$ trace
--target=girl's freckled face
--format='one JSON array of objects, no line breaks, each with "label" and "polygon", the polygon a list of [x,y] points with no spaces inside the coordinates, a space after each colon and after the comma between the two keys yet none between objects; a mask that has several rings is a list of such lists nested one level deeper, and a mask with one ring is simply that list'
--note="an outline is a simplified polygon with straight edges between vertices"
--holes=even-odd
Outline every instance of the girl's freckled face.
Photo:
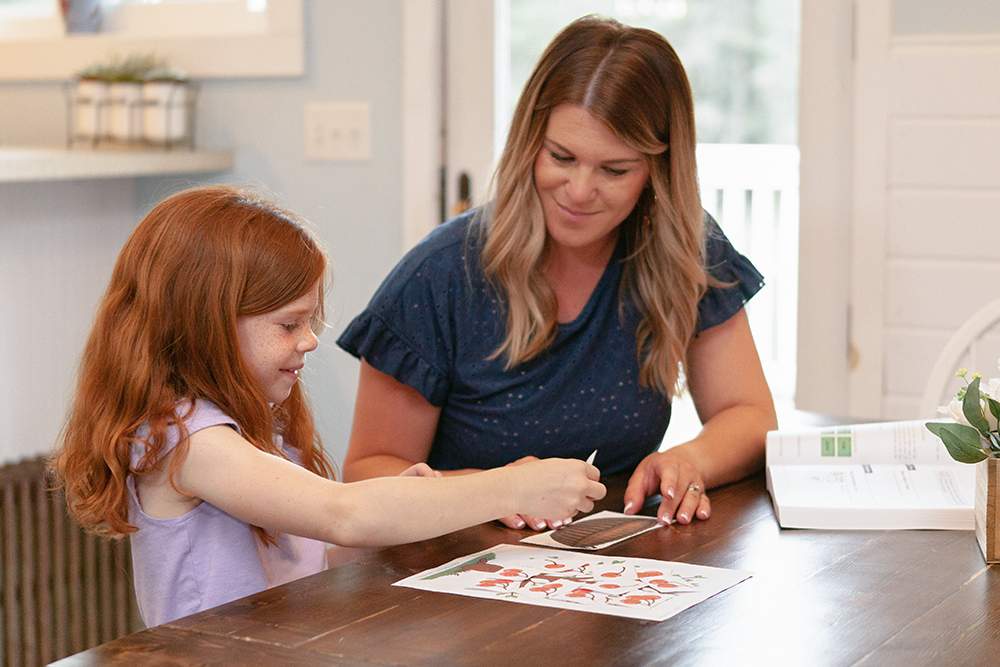
[{"label": "girl's freckled face", "polygon": [[318,347],[318,339],[312,329],[310,320],[318,308],[319,300],[319,283],[317,282],[309,292],[279,309],[258,315],[240,317],[237,321],[237,330],[240,349],[243,358],[259,382],[269,401],[279,405],[287,398],[298,377],[299,371],[303,368],[306,354]]}]

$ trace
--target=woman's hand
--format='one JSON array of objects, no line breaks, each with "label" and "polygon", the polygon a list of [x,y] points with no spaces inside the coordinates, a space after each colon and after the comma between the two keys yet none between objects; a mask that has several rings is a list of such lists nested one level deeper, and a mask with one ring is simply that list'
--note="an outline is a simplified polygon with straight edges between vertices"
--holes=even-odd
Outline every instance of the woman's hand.
[{"label": "woman's hand", "polygon": [[711,512],[709,499],[705,492],[705,482],[696,468],[678,452],[668,450],[647,455],[639,464],[630,479],[624,495],[625,508],[623,513],[634,514],[641,510],[647,497],[659,494],[663,497],[657,512],[657,518],[661,523],[668,524],[674,521],[684,524],[689,523],[693,518],[708,519]]},{"label": "woman's hand", "polygon": [[[607,489],[599,481],[600,471],[592,465],[576,459],[538,459],[534,457],[525,457],[503,468],[511,471],[515,483],[520,491],[517,506],[526,508],[527,514],[513,515],[527,520],[526,525],[556,528],[570,522],[576,513],[592,511],[595,501],[604,497]],[[535,517],[550,517],[543,520]]]},{"label": "woman's hand", "polygon": [[639,511],[647,497],[658,494],[663,496],[657,514],[659,521],[688,523],[695,518],[708,519],[712,511],[705,489],[738,480],[763,467],[766,432],[777,427],[774,404],[755,347],[745,311],[741,310],[728,320],[703,331],[691,342],[688,352],[688,386],[703,426],[699,435],[690,441],[649,455],[639,463],[625,492],[626,514]]}]

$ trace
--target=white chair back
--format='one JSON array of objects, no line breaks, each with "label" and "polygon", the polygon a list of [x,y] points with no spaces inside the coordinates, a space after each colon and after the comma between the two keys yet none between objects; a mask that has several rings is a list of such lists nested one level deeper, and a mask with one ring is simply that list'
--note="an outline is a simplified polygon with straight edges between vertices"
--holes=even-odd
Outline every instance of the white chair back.
[{"label": "white chair back", "polygon": [[982,308],[969,318],[944,347],[933,367],[920,402],[920,411],[918,418],[940,417],[937,407],[948,403],[964,382],[954,374],[961,368],[966,368],[970,374],[979,373],[987,380],[992,377],[1000,377],[1000,371],[997,366],[1000,350],[1000,298]]}]

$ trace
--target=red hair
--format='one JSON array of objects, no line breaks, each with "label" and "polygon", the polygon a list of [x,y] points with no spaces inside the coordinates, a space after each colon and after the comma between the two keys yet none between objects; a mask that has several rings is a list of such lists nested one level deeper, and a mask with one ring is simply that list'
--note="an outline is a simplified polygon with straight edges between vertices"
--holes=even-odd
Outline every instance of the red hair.
[{"label": "red hair", "polygon": [[[162,457],[170,426],[180,429],[180,441],[171,465],[171,479],[186,454],[186,435],[177,407],[185,401],[209,400],[240,425],[243,437],[260,450],[284,457],[273,438],[276,432],[299,451],[301,465],[318,475],[334,476],[299,382],[280,406],[272,406],[239,352],[237,318],[270,312],[298,299],[319,282],[319,306],[312,323],[318,334],[323,322],[323,290],[328,264],[325,252],[300,219],[252,191],[232,186],[211,186],[185,190],[162,201],[136,227],[119,255],[82,358],[74,400],[51,467],[65,488],[70,513],[90,531],[118,538],[137,530],[128,520],[127,476],[151,471]],[[130,462],[137,429],[145,423],[150,431],[141,441],[148,449],[136,467]],[[261,528],[253,527],[261,540],[274,542]]]}]

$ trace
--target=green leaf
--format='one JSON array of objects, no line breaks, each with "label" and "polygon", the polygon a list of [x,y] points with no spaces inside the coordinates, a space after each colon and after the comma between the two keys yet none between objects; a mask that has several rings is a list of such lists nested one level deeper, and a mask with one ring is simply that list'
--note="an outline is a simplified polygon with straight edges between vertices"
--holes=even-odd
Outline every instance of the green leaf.
[{"label": "green leaf", "polygon": [[989,437],[989,425],[983,414],[979,389],[980,383],[980,378],[976,377],[969,385],[965,396],[963,400],[963,414],[968,422],[985,437]]},{"label": "green leaf", "polygon": [[994,418],[1000,420],[1000,403],[994,399],[988,396],[983,396],[987,403],[989,407],[990,411]]},{"label": "green leaf", "polygon": [[977,463],[987,458],[988,454],[982,447],[980,434],[977,429],[963,424],[935,422],[927,422],[926,426],[933,434],[940,438],[954,460],[964,463]]}]

